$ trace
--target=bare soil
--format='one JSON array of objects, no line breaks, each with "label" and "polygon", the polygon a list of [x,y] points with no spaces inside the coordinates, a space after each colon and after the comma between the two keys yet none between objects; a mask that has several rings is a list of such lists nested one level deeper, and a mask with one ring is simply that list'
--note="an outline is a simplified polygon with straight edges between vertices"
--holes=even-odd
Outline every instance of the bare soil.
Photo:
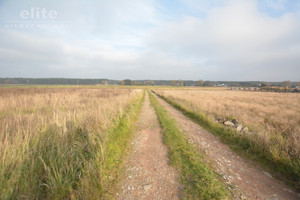
[{"label": "bare soil", "polygon": [[151,200],[166,199],[170,199],[175,200],[180,199],[180,190],[181,186],[178,182],[178,174],[176,170],[168,165],[169,160],[168,159],[167,148],[163,143],[160,126],[154,109],[150,105],[149,95],[146,93],[145,101],[142,108],[141,114],[138,121],[138,130],[132,143],[132,151],[125,166],[125,173],[120,182],[119,191],[117,194],[116,199],[123,200],[138,200],[147,199]]},{"label": "bare soil", "polygon": [[217,173],[221,175],[225,182],[229,185],[233,186],[234,198],[237,199],[252,199],[281,200],[287,200],[300,199],[300,197],[281,182],[273,178],[270,173],[263,170],[252,162],[239,156],[226,145],[224,144],[216,137],[185,116],[166,102],[161,99],[156,97],[169,113],[171,117],[175,119],[179,126],[189,139],[192,144],[193,142],[198,149],[206,154],[207,161],[214,169]]}]

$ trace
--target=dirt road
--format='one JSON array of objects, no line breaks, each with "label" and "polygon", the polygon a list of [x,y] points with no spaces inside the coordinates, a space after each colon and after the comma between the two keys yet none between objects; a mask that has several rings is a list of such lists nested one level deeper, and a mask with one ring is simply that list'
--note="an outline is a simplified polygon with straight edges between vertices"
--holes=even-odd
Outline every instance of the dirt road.
[{"label": "dirt road", "polygon": [[132,152],[127,161],[125,174],[120,183],[120,190],[117,195],[116,199],[125,200],[131,199],[136,200],[148,199],[150,200],[167,199],[178,200],[181,186],[178,182],[178,176],[176,170],[168,165],[167,148],[163,143],[162,138],[161,131],[157,117],[154,110],[150,105],[149,97],[147,93],[143,105],[140,117],[138,123],[138,130],[132,143]]},{"label": "dirt road", "polygon": [[253,164],[253,163],[242,158],[232,151],[227,145],[223,144],[220,140],[185,116],[180,112],[164,101],[156,96],[156,97],[169,113],[171,117],[175,119],[179,126],[188,137],[196,146],[199,150],[205,153],[209,163],[213,166],[214,170],[221,174],[226,182],[234,187],[235,195],[235,199],[250,199],[287,200],[300,199],[300,196],[291,191],[282,183],[275,179],[268,173]]}]

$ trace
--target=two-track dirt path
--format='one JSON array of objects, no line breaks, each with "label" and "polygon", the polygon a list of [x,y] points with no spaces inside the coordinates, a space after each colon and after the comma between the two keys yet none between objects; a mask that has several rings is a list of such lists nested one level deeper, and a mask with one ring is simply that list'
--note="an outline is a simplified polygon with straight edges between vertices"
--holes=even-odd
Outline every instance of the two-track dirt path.
[{"label": "two-track dirt path", "polygon": [[140,200],[144,199],[155,200],[161,199],[174,200],[179,199],[179,195],[181,186],[178,182],[178,176],[176,170],[168,165],[167,147],[163,144],[161,130],[155,111],[150,105],[148,93],[146,95],[138,122],[137,132],[132,143],[132,152],[130,155],[126,164],[126,170],[124,176],[120,182],[120,190],[117,195],[116,199],[124,199]]},{"label": "two-track dirt path", "polygon": [[265,172],[259,167],[254,165],[253,163],[242,158],[235,153],[226,145],[213,135],[185,116],[180,112],[164,101],[156,96],[157,100],[164,106],[172,118],[174,118],[179,126],[191,141],[201,152],[205,152],[208,161],[217,172],[222,175],[226,182],[234,187],[235,199],[250,199],[287,200],[300,199],[298,195],[289,190],[284,184],[273,178],[269,173]]}]

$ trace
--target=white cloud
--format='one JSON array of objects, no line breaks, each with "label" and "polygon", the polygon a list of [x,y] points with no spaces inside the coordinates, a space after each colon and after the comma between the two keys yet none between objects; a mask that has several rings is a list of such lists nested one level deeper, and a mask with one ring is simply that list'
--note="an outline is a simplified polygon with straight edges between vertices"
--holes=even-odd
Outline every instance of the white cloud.
[{"label": "white cloud", "polygon": [[[205,62],[207,68],[214,66],[223,71],[241,71],[238,78],[232,76],[231,79],[235,79],[242,80],[245,75],[258,67],[265,71],[263,75],[254,76],[247,78],[248,80],[261,79],[275,80],[279,77],[273,78],[272,73],[276,74],[277,72],[270,69],[283,71],[281,79],[292,79],[296,80],[300,79],[299,75],[294,71],[300,60],[300,26],[299,22],[293,13],[288,13],[277,18],[273,18],[259,12],[256,7],[253,1],[234,1],[233,3],[222,7],[215,8],[209,11],[206,18],[202,19],[194,17],[185,16],[178,20],[170,22],[159,30],[151,40],[152,49],[163,50],[175,56],[202,58]],[[219,79],[220,74],[216,73],[208,78]],[[203,65],[201,65],[199,71],[204,70]],[[298,74],[300,74],[300,69],[298,68]]]},{"label": "white cloud", "polygon": [[[19,30],[0,29],[0,64],[1,76],[54,77],[112,78],[117,79],[131,78],[136,79],[195,79],[226,80],[293,80],[300,81],[300,37],[300,9],[295,12],[285,12],[275,17],[259,10],[257,1],[253,0],[207,1],[182,1],[188,11],[182,15],[169,17],[163,13],[158,1],[150,0],[125,2],[120,0],[108,1],[63,1],[39,2],[27,0],[14,7],[12,1],[3,3],[0,9],[0,17],[6,20],[11,19],[18,14],[19,10],[33,6],[38,6],[57,10],[60,20],[72,20],[72,28],[61,27]],[[266,0],[264,4],[275,10],[287,9],[288,1],[270,2]],[[198,12],[204,14],[198,16]]]},{"label": "white cloud", "polygon": [[180,79],[181,75],[176,74],[180,71],[187,71],[181,66],[188,66],[193,64],[186,61],[180,61],[161,53],[148,52],[122,51],[108,45],[94,44],[93,48],[65,43],[61,40],[41,38],[30,36],[23,33],[17,33],[12,31],[8,32],[0,31],[0,43],[2,47],[0,50],[0,55],[2,76],[9,76],[10,73],[23,74],[27,77],[33,77],[38,73],[40,77],[47,77],[51,76],[58,77],[82,77],[99,78],[103,77],[119,79],[125,78],[140,79],[146,79],[150,76],[171,79],[173,75]]}]

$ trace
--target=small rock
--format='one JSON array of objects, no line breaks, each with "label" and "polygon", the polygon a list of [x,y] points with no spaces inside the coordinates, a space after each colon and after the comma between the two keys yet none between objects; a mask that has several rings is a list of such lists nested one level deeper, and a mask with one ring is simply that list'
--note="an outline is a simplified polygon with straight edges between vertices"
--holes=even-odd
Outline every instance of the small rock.
[{"label": "small rock", "polygon": [[240,123],[235,119],[232,119],[231,122],[236,125]]},{"label": "small rock", "polygon": [[[293,193],[290,189],[284,188],[282,189],[291,193]],[[298,195],[300,198],[300,193]]]},{"label": "small rock", "polygon": [[244,127],[242,130],[242,132],[247,133],[249,133],[249,131],[248,127]]},{"label": "small rock", "polygon": [[229,127],[233,127],[234,125],[231,121],[227,121],[223,123],[225,124],[224,125]]},{"label": "small rock", "polygon": [[272,178],[272,175],[270,173],[263,171],[264,174],[270,178]]},{"label": "small rock", "polygon": [[143,188],[146,192],[147,191],[151,189],[152,187],[152,185],[150,184],[146,184],[148,185],[144,185]]},{"label": "small rock", "polygon": [[243,127],[240,123],[239,125],[238,125],[236,130],[239,132],[241,132]]}]

